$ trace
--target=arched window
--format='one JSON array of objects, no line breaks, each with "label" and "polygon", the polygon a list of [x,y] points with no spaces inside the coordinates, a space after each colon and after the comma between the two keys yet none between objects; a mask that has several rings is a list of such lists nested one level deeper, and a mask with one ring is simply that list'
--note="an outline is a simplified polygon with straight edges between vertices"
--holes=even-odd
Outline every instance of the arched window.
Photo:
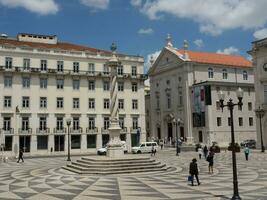
[{"label": "arched window", "polygon": [[214,72],[213,73],[213,68],[208,68],[208,78],[213,78]]},{"label": "arched window", "polygon": [[248,80],[248,75],[247,71],[243,71],[243,80]]},{"label": "arched window", "polygon": [[227,70],[225,69],[222,70],[222,75],[223,79],[227,79],[228,77]]}]

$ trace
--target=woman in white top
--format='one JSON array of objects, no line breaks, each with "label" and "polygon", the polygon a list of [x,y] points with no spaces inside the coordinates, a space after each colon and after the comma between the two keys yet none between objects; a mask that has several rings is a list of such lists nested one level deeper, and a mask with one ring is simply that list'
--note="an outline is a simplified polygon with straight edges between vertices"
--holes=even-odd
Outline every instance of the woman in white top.
[{"label": "woman in white top", "polygon": [[203,152],[203,151],[202,147],[199,147],[198,149],[199,159],[201,159]]}]

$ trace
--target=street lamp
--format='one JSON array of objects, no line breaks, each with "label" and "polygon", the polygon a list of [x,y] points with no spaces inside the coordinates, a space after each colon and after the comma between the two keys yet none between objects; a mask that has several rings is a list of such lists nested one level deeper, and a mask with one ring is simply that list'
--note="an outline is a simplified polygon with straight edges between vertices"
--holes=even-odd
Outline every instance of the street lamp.
[{"label": "street lamp", "polygon": [[260,129],[261,143],[261,152],[265,152],[265,148],[263,142],[262,128],[262,124],[261,120],[264,116],[265,112],[265,110],[259,107],[259,108],[255,110],[257,117],[259,117],[260,121]]},{"label": "street lamp", "polygon": [[67,118],[66,121],[68,128],[68,156],[67,161],[71,161],[70,156],[70,128],[69,128],[71,124],[71,118]]},{"label": "street lamp", "polygon": [[228,104],[224,104],[225,95],[221,90],[218,94],[218,97],[220,101],[220,106],[222,110],[222,112],[224,107],[228,107],[230,111],[231,132],[231,136],[232,154],[232,158],[233,176],[233,190],[234,194],[233,195],[232,200],[241,200],[240,195],[239,197],[238,186],[237,174],[236,159],[235,138],[234,133],[233,110],[234,106],[239,106],[237,107],[242,108],[243,104],[242,102],[243,96],[243,90],[239,87],[236,93],[238,99],[238,103],[233,103],[231,97],[229,100],[227,103]]},{"label": "street lamp", "polygon": [[180,150],[179,152],[179,147],[178,132],[178,126],[180,126],[181,120],[179,117],[176,121],[175,117],[173,120],[174,127],[175,125],[176,133],[176,156],[180,156],[179,155]]}]

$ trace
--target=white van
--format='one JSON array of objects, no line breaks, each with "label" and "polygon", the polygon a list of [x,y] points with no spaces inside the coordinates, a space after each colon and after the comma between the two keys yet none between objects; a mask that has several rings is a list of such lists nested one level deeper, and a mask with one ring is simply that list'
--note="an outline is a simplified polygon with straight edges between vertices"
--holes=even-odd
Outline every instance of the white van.
[{"label": "white van", "polygon": [[139,146],[135,147],[132,147],[132,153],[138,153],[136,154],[145,153],[151,153],[152,151],[152,146],[154,146],[154,150],[156,150],[157,152],[158,148],[158,144],[155,142],[145,142],[141,143]]},{"label": "white van", "polygon": [[[107,151],[107,147],[106,146],[101,148],[100,147],[97,151],[97,154],[100,155],[106,155]],[[121,141],[124,152],[125,153],[127,153],[128,152],[127,147],[127,145],[125,141]]]}]

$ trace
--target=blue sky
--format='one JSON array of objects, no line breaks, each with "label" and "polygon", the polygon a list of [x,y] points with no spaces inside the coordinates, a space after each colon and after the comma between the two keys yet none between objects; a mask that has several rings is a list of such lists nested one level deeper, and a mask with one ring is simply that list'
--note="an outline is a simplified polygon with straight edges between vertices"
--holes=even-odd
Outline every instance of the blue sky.
[{"label": "blue sky", "polygon": [[240,54],[247,57],[246,53],[251,47],[251,42],[267,36],[266,21],[267,23],[267,0],[261,0],[253,1],[251,0],[207,0],[0,0],[0,32],[13,36],[20,32],[43,34],[54,34],[58,36],[60,41],[65,41],[108,50],[110,45],[113,41],[117,43],[119,52],[147,57],[159,50],[165,45],[166,34],[170,33],[173,39],[173,45],[179,49],[182,45],[184,39],[188,40],[190,50],[217,52],[232,54]]}]

